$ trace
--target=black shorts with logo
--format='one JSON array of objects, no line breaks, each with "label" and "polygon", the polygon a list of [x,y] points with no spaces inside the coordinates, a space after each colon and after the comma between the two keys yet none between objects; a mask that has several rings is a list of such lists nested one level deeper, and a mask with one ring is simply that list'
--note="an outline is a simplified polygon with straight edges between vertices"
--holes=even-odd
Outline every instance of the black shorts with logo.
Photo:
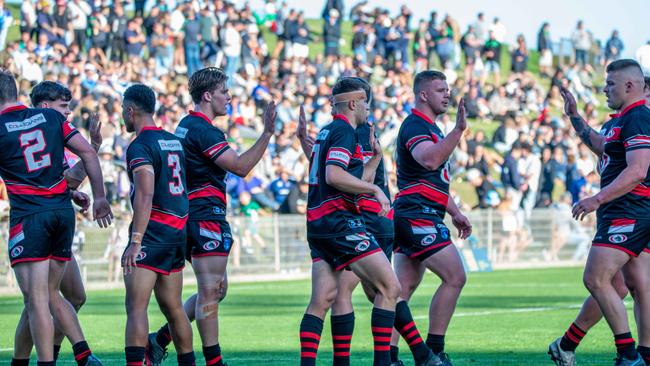
[{"label": "black shorts with logo", "polygon": [[36,213],[18,218],[10,218],[10,233],[8,243],[8,251],[12,267],[20,263],[48,260],[67,261],[71,260],[72,254],[71,248],[75,230],[75,210],[71,209],[59,209]]},{"label": "black shorts with logo", "polygon": [[181,243],[165,245],[148,245],[143,242],[140,252],[136,258],[136,267],[147,269],[160,274],[169,275],[170,273],[179,272],[183,270],[185,262],[185,243]]},{"label": "black shorts with logo", "polygon": [[337,271],[345,269],[351,264],[369,255],[382,251],[377,241],[371,234],[361,232],[339,237],[325,238],[308,238],[308,242],[313,262],[317,262],[322,260],[328,263],[333,269]]},{"label": "black shorts with logo", "polygon": [[233,241],[230,225],[225,219],[220,220],[202,221],[188,221],[187,226],[187,250],[186,254],[188,261],[193,257],[220,256],[229,256]]},{"label": "black shorts with logo", "polygon": [[597,230],[591,246],[604,247],[608,247],[620,250],[636,258],[642,251],[650,251],[650,219],[634,219],[626,218],[608,219],[598,216],[597,219]]},{"label": "black shorts with logo", "polygon": [[425,218],[416,218],[394,217],[395,241],[395,252],[404,254],[410,258],[414,258],[422,261],[449,245],[452,245],[449,230],[441,219],[437,216],[428,216]]}]

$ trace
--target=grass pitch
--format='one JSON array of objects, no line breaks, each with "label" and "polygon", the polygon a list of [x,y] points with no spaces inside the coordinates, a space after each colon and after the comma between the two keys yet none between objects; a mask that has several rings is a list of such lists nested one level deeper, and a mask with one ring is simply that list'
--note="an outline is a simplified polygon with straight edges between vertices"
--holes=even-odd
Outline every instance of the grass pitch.
[{"label": "grass pitch", "polygon": [[[580,268],[561,268],[471,273],[448,332],[446,349],[455,365],[552,365],[546,354],[548,344],[563,333],[573,320],[587,293],[582,284]],[[245,365],[289,366],[299,364],[298,326],[309,298],[310,282],[302,281],[231,284],[228,296],[220,308],[221,330],[221,343],[225,360],[230,366]],[[81,310],[80,318],[87,338],[94,352],[108,365],[124,365],[123,346],[125,318],[123,290],[89,292],[87,304]],[[355,294],[356,326],[352,344],[352,365],[372,365],[372,340],[370,330],[370,306],[359,288]],[[613,364],[614,348],[611,334],[605,322],[601,322],[589,332],[578,349],[578,362],[583,365]],[[14,331],[22,306],[20,297],[0,297],[0,364],[9,364]],[[428,303],[439,282],[435,276],[427,275],[410,304],[419,329],[426,338]],[[331,343],[328,317],[325,323],[317,365],[331,365]],[[155,303],[151,303],[149,315],[151,329],[157,329],[164,321]],[[59,364],[74,365],[70,345],[65,342]],[[198,364],[203,364],[199,337],[195,327],[194,341]],[[401,355],[406,365],[414,365],[407,346],[401,343]],[[176,364],[176,355],[172,351],[164,364]],[[184,292],[185,298],[193,293],[194,287],[187,287]],[[35,364],[35,351],[31,362]]]}]

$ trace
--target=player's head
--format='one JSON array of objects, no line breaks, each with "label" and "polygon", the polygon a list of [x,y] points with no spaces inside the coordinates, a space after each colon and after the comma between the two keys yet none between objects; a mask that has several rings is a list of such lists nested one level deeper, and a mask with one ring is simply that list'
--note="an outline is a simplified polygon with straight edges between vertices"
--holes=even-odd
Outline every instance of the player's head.
[{"label": "player's head", "polygon": [[131,86],[124,92],[122,104],[122,113],[127,131],[134,132],[136,128],[136,122],[144,116],[147,116],[151,118],[155,111],[156,101],[156,97],[154,91],[146,85],[140,84],[135,84]]},{"label": "player's head", "polygon": [[72,98],[72,93],[68,88],[59,83],[50,81],[43,81],[34,86],[30,94],[32,106],[36,108],[50,108],[55,110],[64,115],[67,119],[72,112],[70,109],[70,102]]},{"label": "player's head", "polygon": [[607,102],[610,109],[619,110],[628,105],[637,101],[645,97],[644,90],[645,84],[642,69],[637,61],[630,59],[622,59],[613,62],[608,65],[606,70],[607,72],[606,84],[604,91],[607,97]]},{"label": "player's head", "polygon": [[447,111],[450,97],[449,90],[445,75],[441,71],[427,70],[416,74],[414,82],[413,89],[416,101],[416,105],[425,105],[429,107],[435,115],[441,115]]},{"label": "player's head", "polygon": [[231,99],[226,83],[228,77],[222,69],[214,67],[207,67],[195,72],[189,79],[189,91],[194,103],[201,106],[203,112],[207,112],[215,116],[223,116],[227,113],[226,108]]},{"label": "player's head", "polygon": [[343,77],[336,82],[332,89],[332,101],[333,109],[339,113],[351,114],[355,119],[355,123],[358,125],[366,123],[369,113],[371,94],[371,87],[365,80],[358,77]]},{"label": "player's head", "polygon": [[6,70],[0,69],[0,105],[11,103],[15,103],[18,98],[18,91],[16,81],[12,73]]},{"label": "player's head", "polygon": [[650,76],[644,76],[645,88],[645,94],[646,106],[650,107]]}]

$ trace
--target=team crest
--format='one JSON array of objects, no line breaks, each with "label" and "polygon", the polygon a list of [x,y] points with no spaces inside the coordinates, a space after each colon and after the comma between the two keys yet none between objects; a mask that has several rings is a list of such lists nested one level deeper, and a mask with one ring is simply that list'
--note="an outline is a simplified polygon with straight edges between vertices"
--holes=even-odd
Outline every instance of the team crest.
[{"label": "team crest", "polygon": [[144,247],[142,247],[140,252],[138,254],[135,259],[136,261],[140,261],[146,258],[147,255],[146,254],[143,250],[146,248]]},{"label": "team crest", "polygon": [[370,246],[370,242],[367,240],[365,240],[360,242],[356,245],[355,250],[358,252],[362,252],[366,251],[369,247]]},{"label": "team crest", "polygon": [[426,236],[421,240],[421,244],[424,246],[428,246],[434,243],[436,239],[436,235],[435,234],[431,234]]},{"label": "team crest", "polygon": [[628,240],[627,235],[617,234],[616,235],[612,235],[609,237],[609,241],[617,244],[622,243]]},{"label": "team crest", "polygon": [[18,257],[21,253],[22,255],[23,250],[24,250],[23,246],[17,246],[11,250],[11,257],[14,257],[12,258]]},{"label": "team crest", "polygon": [[213,240],[207,242],[203,245],[203,249],[207,251],[211,251],[216,249],[218,248],[220,244],[218,241]]}]

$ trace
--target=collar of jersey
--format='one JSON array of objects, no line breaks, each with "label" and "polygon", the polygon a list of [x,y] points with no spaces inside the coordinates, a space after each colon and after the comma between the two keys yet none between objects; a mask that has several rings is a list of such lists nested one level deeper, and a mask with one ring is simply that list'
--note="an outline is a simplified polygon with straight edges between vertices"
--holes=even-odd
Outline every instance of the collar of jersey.
[{"label": "collar of jersey", "polygon": [[191,110],[190,109],[189,114],[195,117],[199,117],[203,119],[210,124],[212,124],[212,121],[204,114],[200,112],[196,112],[196,111]]},{"label": "collar of jersey", "polygon": [[643,99],[632,104],[627,107],[622,111],[620,113],[610,114],[611,119],[612,118],[618,118],[622,117],[626,114],[632,109],[646,104],[646,101]]},{"label": "collar of jersey", "polygon": [[0,114],[10,113],[10,112],[22,110],[27,109],[28,107],[24,105],[16,105],[7,108],[1,111],[0,110]]},{"label": "collar of jersey", "polygon": [[141,129],[141,132],[150,130],[154,131],[158,131],[163,129],[161,127],[153,126],[146,126]]},{"label": "collar of jersey", "polygon": [[413,114],[424,120],[429,123],[433,125],[434,123],[429,117],[422,112],[415,108],[412,109],[412,114]]},{"label": "collar of jersey", "polygon": [[335,114],[333,117],[334,120],[342,120],[351,125],[351,124],[346,116],[342,114]]}]

